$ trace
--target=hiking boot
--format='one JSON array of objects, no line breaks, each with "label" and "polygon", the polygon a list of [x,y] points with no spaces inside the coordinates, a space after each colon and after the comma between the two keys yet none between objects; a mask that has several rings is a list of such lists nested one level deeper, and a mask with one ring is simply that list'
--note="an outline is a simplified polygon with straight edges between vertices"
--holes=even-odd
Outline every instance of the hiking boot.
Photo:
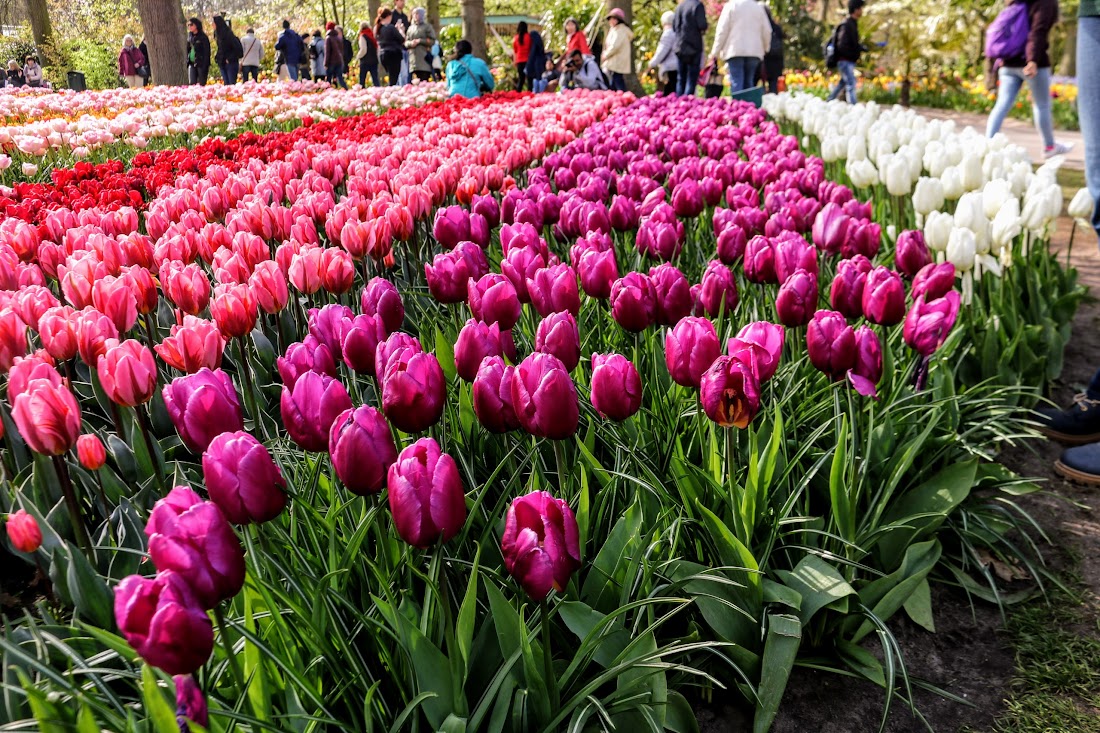
[{"label": "hiking boot", "polygon": [[1092,399],[1085,393],[1080,393],[1075,396],[1073,405],[1063,410],[1051,407],[1040,408],[1035,412],[1039,423],[1038,430],[1047,437],[1069,445],[1078,445],[1100,441],[1100,400]]},{"label": "hiking boot", "polygon": [[1056,143],[1052,146],[1044,148],[1044,158],[1048,159],[1058,155],[1063,155],[1068,153],[1072,150],[1074,146],[1072,143],[1068,144],[1062,143]]},{"label": "hiking boot", "polygon": [[1100,485],[1100,443],[1089,444],[1066,449],[1059,460],[1055,462],[1054,466],[1056,473],[1075,483],[1090,485]]}]

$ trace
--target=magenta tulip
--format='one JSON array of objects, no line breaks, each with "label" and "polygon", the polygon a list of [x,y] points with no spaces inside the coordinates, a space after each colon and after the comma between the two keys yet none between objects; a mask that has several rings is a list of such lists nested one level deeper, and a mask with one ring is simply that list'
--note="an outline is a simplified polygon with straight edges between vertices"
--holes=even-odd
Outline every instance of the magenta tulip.
[{"label": "magenta tulip", "polygon": [[388,469],[397,458],[397,451],[389,427],[381,412],[370,406],[364,405],[357,408],[344,410],[333,423],[328,436],[328,447],[333,466],[339,479],[351,492],[362,496],[378,493],[384,488]]},{"label": "magenta tulip", "polygon": [[716,317],[722,312],[729,314],[736,308],[738,301],[738,293],[734,276],[728,267],[717,260],[712,260],[708,264],[701,281],[702,286],[699,298],[700,305],[708,316]]},{"label": "magenta tulip", "polygon": [[302,449],[312,452],[323,452],[327,450],[329,431],[338,414],[352,407],[351,400],[343,383],[332,377],[314,372],[306,372],[290,387],[284,386],[281,396],[280,406],[283,423],[291,439]]},{"label": "magenta tulip", "polygon": [[833,311],[819,310],[807,326],[807,348],[810,359],[814,367],[828,375],[834,382],[844,378],[849,369],[853,368],[856,359],[855,336],[853,329],[848,325],[843,315]]},{"label": "magenta tulip", "polygon": [[649,278],[653,286],[655,297],[657,324],[672,326],[691,313],[692,307],[692,300],[689,281],[682,271],[669,262],[650,269]]},{"label": "magenta tulip", "polygon": [[512,382],[512,402],[521,426],[529,433],[535,436],[559,440],[571,437],[576,431],[579,418],[579,408],[576,388],[564,364],[556,356],[536,352],[524,359],[516,369]]},{"label": "magenta tulip", "polygon": [[214,640],[212,623],[209,617],[199,605],[187,582],[175,572],[162,572],[151,578],[134,575],[124,578],[114,590],[114,610],[116,622],[124,638],[145,661],[171,674],[189,674],[199,669],[212,654]]},{"label": "magenta tulip", "polygon": [[778,283],[777,273],[775,267],[775,251],[771,239],[758,235],[748,241],[744,256],[743,268],[747,279],[751,282],[759,284]]},{"label": "magenta tulip", "polygon": [[470,240],[471,229],[469,212],[459,206],[451,206],[437,210],[436,216],[433,227],[433,235],[444,249],[451,250],[460,242]]},{"label": "magenta tulip", "polygon": [[872,260],[881,249],[881,225],[867,220],[853,220],[849,228],[848,237],[841,254],[846,258],[861,254]]},{"label": "magenta tulip", "polygon": [[368,282],[361,295],[361,310],[363,314],[382,317],[387,333],[392,333],[400,327],[404,319],[404,312],[403,301],[395,286],[390,282],[380,277],[375,277]]},{"label": "magenta tulip", "polygon": [[678,184],[672,192],[671,204],[677,216],[682,218],[693,219],[701,214],[706,205],[701,187],[695,180],[687,179]]},{"label": "magenta tulip", "polygon": [[922,232],[918,230],[907,230],[899,233],[895,247],[895,268],[906,277],[911,278],[915,277],[923,268],[933,262]]},{"label": "magenta tulip", "polygon": [[614,250],[610,249],[602,251],[588,250],[579,256],[578,270],[581,286],[587,295],[594,298],[601,299],[609,298],[614,282],[619,278],[619,274]]},{"label": "magenta tulip", "polygon": [[639,221],[639,213],[637,205],[634,200],[625,196],[615,195],[612,200],[609,210],[609,217],[612,228],[621,232],[631,231],[637,228]]},{"label": "magenta tulip", "polygon": [[720,354],[720,345],[714,324],[706,318],[689,316],[684,318],[666,333],[665,342],[665,355],[666,365],[673,380],[683,386],[699,388],[703,374]]},{"label": "magenta tulip", "polygon": [[536,332],[535,350],[542,353],[551,354],[558,358],[569,372],[573,371],[580,360],[580,339],[578,325],[573,315],[566,311],[550,314],[539,323]]},{"label": "magenta tulip", "polygon": [[456,463],[452,457],[442,452],[437,442],[431,438],[422,438],[403,450],[388,470],[388,499],[397,533],[406,542],[414,547],[423,548],[452,539],[460,530],[466,519],[464,490]]},{"label": "magenta tulip", "polygon": [[656,297],[651,280],[641,273],[631,272],[616,281],[612,287],[611,294],[612,315],[615,321],[627,331],[640,332],[654,324],[656,317]]},{"label": "magenta tulip", "polygon": [[370,374],[375,373],[375,360],[378,344],[386,339],[386,328],[382,317],[363,314],[343,321],[341,327],[341,348],[344,362],[352,371]]},{"label": "magenta tulip", "polygon": [[182,731],[190,730],[185,721],[191,721],[206,729],[209,725],[209,717],[207,704],[202,692],[192,674],[184,674],[174,676],[174,682],[176,686],[176,717]]},{"label": "magenta tulip", "polygon": [[418,339],[404,332],[394,332],[384,341],[378,344],[375,357],[375,374],[377,382],[380,386],[384,380],[385,367],[392,356],[407,349],[417,352],[424,351]]},{"label": "magenta tulip", "polygon": [[918,297],[906,316],[903,332],[905,342],[924,357],[930,357],[946,340],[957,318],[960,302],[960,294],[953,290],[941,298],[926,301],[923,295]]},{"label": "magenta tulip", "polygon": [[505,365],[504,361],[499,355],[484,359],[473,382],[472,391],[473,409],[480,423],[489,431],[495,433],[504,433],[520,428],[520,423],[512,402],[512,383],[515,373],[515,367]]},{"label": "magenta tulip", "polygon": [[737,359],[729,356],[719,356],[702,376],[700,390],[700,402],[706,415],[712,420],[723,427],[746,428],[760,409],[759,385],[751,367]]},{"label": "magenta tulip", "polygon": [[344,322],[355,315],[350,308],[337,304],[330,304],[317,309],[310,309],[308,313],[308,332],[319,342],[327,346],[335,361],[342,359],[342,351],[341,336]]},{"label": "magenta tulip", "polygon": [[519,320],[522,309],[515,287],[506,276],[496,273],[488,273],[476,281],[471,279],[467,284],[467,302],[475,319],[488,323],[497,323],[502,330],[511,330]]},{"label": "magenta tulip", "polygon": [[848,230],[852,223],[852,219],[844,211],[841,206],[835,203],[826,203],[818,213],[812,227],[812,238],[818,248],[831,254],[839,254],[848,239]]},{"label": "magenta tulip", "polygon": [[818,294],[817,277],[812,273],[799,269],[789,276],[780,288],[776,300],[776,309],[780,322],[789,327],[805,326],[812,318],[817,308]]},{"label": "magenta tulip", "polygon": [[224,432],[243,431],[243,421],[239,399],[230,377],[223,371],[203,368],[194,374],[178,377],[163,388],[162,392],[166,408],[179,435],[191,451],[200,454],[206,450],[214,438]]},{"label": "magenta tulip", "polygon": [[782,353],[785,333],[783,326],[764,321],[749,323],[741,329],[735,338],[730,339],[727,344],[728,355],[750,366],[759,383],[762,384],[770,380],[777,370]]},{"label": "magenta tulip", "polygon": [[547,265],[547,259],[532,247],[512,247],[501,263],[501,273],[510,280],[514,287],[519,300],[523,303],[530,302],[530,297],[527,287],[527,279],[534,276],[535,272]]},{"label": "magenta tulip", "polygon": [[864,396],[877,398],[877,384],[882,377],[883,367],[883,359],[881,346],[878,336],[870,326],[860,326],[854,332],[856,353],[855,364],[848,373],[849,380],[858,393]]},{"label": "magenta tulip", "polygon": [[905,290],[904,285],[898,273],[881,266],[874,269],[868,274],[862,297],[862,307],[864,316],[873,323],[889,326],[899,323],[905,318]]},{"label": "magenta tulip", "polygon": [[284,386],[292,387],[299,377],[306,372],[313,371],[333,377],[337,374],[335,361],[329,348],[311,335],[307,335],[303,341],[294,343],[287,347],[286,353],[277,359],[277,368]]},{"label": "magenta tulip", "polygon": [[618,421],[624,420],[636,413],[640,409],[642,397],[642,385],[639,373],[633,363],[620,354],[599,354],[595,353],[591,355],[592,373],[590,398],[593,406],[602,417]]},{"label": "magenta tulip", "polygon": [[446,400],[446,380],[437,358],[431,354],[406,349],[395,353],[387,362],[383,379],[381,400],[383,411],[391,423],[400,430],[406,433],[422,432],[437,422],[442,415]]},{"label": "magenta tulip", "polygon": [[441,303],[449,304],[465,301],[467,294],[467,284],[472,274],[468,260],[459,252],[454,250],[436,255],[431,264],[425,263],[424,268],[429,290],[432,296]]},{"label": "magenta tulip", "polygon": [[779,283],[786,282],[795,271],[801,269],[817,277],[818,271],[817,250],[800,236],[792,233],[785,233],[779,235],[773,242],[776,275]]},{"label": "magenta tulip", "polygon": [[946,296],[955,286],[955,266],[949,262],[940,264],[929,264],[923,267],[914,277],[910,290],[910,295],[914,301],[923,295],[926,302]]},{"label": "magenta tulip", "polygon": [[579,313],[580,305],[579,293],[577,285],[577,276],[571,265],[562,263],[537,270],[532,277],[528,278],[526,283],[532,306],[544,318],[552,313],[567,311],[575,316]]},{"label": "magenta tulip", "polygon": [[745,230],[734,224],[727,224],[717,236],[717,256],[719,260],[728,265],[732,265],[745,254],[748,238]]},{"label": "magenta tulip", "polygon": [[579,533],[575,516],[566,502],[540,490],[515,499],[507,512],[501,550],[506,569],[520,584],[531,599],[537,602],[543,601],[552,589],[562,593],[571,575],[581,564]]},{"label": "magenta tulip", "polygon": [[868,274],[873,268],[872,262],[860,254],[852,258],[839,261],[837,265],[837,270],[830,289],[830,302],[834,310],[838,311],[848,318],[860,318],[863,314],[862,301]]},{"label": "magenta tulip", "polygon": [[202,457],[204,480],[210,500],[216,504],[229,521],[237,524],[262,523],[277,517],[286,506],[286,483],[266,447],[246,431],[222,433],[212,441]]},{"label": "magenta tulip", "polygon": [[497,324],[489,324],[469,319],[460,332],[454,348],[455,365],[457,373],[465,381],[472,383],[484,358],[491,356],[499,356],[503,354],[500,329]]}]

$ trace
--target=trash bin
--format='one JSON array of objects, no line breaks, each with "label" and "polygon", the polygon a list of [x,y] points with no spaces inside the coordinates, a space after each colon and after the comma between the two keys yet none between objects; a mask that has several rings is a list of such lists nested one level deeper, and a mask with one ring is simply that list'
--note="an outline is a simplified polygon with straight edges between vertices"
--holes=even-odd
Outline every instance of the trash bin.
[{"label": "trash bin", "polygon": [[86,91],[87,87],[86,86],[85,74],[77,71],[69,71],[67,74],[68,88],[75,91]]}]

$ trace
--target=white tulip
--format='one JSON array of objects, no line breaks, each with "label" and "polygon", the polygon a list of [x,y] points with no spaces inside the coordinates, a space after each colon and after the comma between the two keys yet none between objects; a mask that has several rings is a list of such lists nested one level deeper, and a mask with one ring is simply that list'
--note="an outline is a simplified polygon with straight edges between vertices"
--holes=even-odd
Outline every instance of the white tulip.
[{"label": "white tulip", "polygon": [[977,252],[974,232],[965,228],[956,228],[951,231],[946,251],[947,261],[951,262],[960,273],[973,269]]},{"label": "white tulip", "polygon": [[908,162],[904,156],[894,155],[885,169],[886,186],[889,193],[895,196],[908,196],[912,190],[912,180],[910,176]]},{"label": "white tulip", "polygon": [[998,259],[989,254],[980,254],[978,257],[982,270],[991,273],[997,277],[1001,277],[1003,273],[1002,265],[998,260]]},{"label": "white tulip", "polygon": [[1084,226],[1089,226],[1094,213],[1095,201],[1087,188],[1082,188],[1076,194],[1071,201],[1068,208],[1068,214],[1077,220]]},{"label": "white tulip", "polygon": [[987,219],[992,219],[996,216],[998,211],[1004,206],[1008,199],[1013,197],[1010,184],[1002,178],[988,181],[981,192],[984,213]]},{"label": "white tulip", "polygon": [[874,165],[867,159],[855,160],[849,157],[846,167],[846,171],[854,186],[858,188],[866,188],[875,184],[878,180],[878,172]]},{"label": "white tulip", "polygon": [[960,198],[965,191],[961,172],[957,166],[947,166],[940,177],[943,185],[945,198],[948,200],[956,200]]},{"label": "white tulip", "polygon": [[1013,197],[1008,199],[996,214],[992,221],[991,230],[991,236],[993,245],[1000,248],[1011,248],[1012,244],[1022,231],[1022,221],[1020,215],[1020,206],[1018,198]]},{"label": "white tulip", "polygon": [[954,218],[951,214],[940,211],[933,211],[928,214],[924,227],[924,234],[927,245],[934,251],[943,252],[947,249],[951,233],[954,228]]},{"label": "white tulip", "polygon": [[849,138],[846,159],[850,161],[863,160],[867,158],[867,149],[865,136],[857,134]]},{"label": "white tulip", "polygon": [[965,156],[960,165],[964,190],[971,191],[975,191],[982,187],[984,181],[984,177],[982,167],[982,159],[978,154],[970,153]]},{"label": "white tulip", "polygon": [[939,178],[931,177],[922,177],[917,181],[913,195],[914,210],[922,216],[926,216],[932,212],[941,209],[945,201],[943,184]]},{"label": "white tulip", "polygon": [[928,143],[924,151],[922,162],[924,167],[928,172],[930,176],[940,178],[945,170],[949,164],[942,142],[935,140]]},{"label": "white tulip", "polygon": [[1036,194],[1028,195],[1025,199],[1021,215],[1023,226],[1029,230],[1038,234],[1044,230],[1049,222],[1046,211],[1046,204],[1043,196]]},{"label": "white tulip", "polygon": [[1030,164],[1025,162],[1018,162],[1013,164],[1011,171],[1007,178],[1010,183],[1013,194],[1017,197],[1022,197],[1028,187],[1030,180],[1033,176],[1032,168]]}]

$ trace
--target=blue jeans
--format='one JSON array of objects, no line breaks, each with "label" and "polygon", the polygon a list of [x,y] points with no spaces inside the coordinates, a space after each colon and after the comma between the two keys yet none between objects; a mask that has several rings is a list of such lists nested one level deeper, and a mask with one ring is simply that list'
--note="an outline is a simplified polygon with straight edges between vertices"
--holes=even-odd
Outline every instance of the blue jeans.
[{"label": "blue jeans", "polygon": [[344,89],[348,88],[343,75],[343,66],[339,67],[332,67],[327,69],[326,81],[333,85],[335,87],[340,87]]},{"label": "blue jeans", "polygon": [[299,68],[297,63],[293,64],[286,64],[288,74],[291,80],[296,81],[299,79]]},{"label": "blue jeans", "polygon": [[398,82],[399,85],[406,85],[410,83],[411,79],[409,64],[409,57],[407,49],[402,49],[402,59],[400,72]]},{"label": "blue jeans", "polygon": [[1095,70],[1096,61],[1100,56],[1100,16],[1089,16],[1078,18],[1078,41],[1077,50],[1078,68],[1084,71],[1078,78],[1078,95],[1077,102],[1081,133],[1083,137],[1087,186],[1095,203],[1092,224],[1100,235],[1100,77]]},{"label": "blue jeans", "polygon": [[546,91],[548,86],[548,81],[541,79],[534,79],[532,82],[532,91],[535,93],[542,93]]},{"label": "blue jeans", "polygon": [[223,85],[236,84],[238,75],[239,65],[239,61],[227,61],[229,62],[220,63],[219,66],[223,81]]},{"label": "blue jeans", "polygon": [[610,90],[624,92],[626,91],[625,78],[624,74],[616,72],[612,72],[610,76]]},{"label": "blue jeans", "polygon": [[728,68],[731,94],[754,87],[756,73],[761,60],[751,57],[733,57],[726,60]]},{"label": "blue jeans", "polygon": [[856,63],[849,61],[840,60],[838,63],[838,70],[841,77],[836,86],[830,94],[827,100],[832,100],[838,98],[842,91],[846,91],[848,104],[856,104],[856,80],[855,73]]},{"label": "blue jeans", "polygon": [[701,56],[677,56],[679,63],[677,78],[677,87],[676,94],[683,95],[695,96],[698,81],[701,69]]},{"label": "blue jeans", "polygon": [[998,91],[996,103],[987,121],[986,137],[991,137],[997,133],[1013,106],[1023,83],[1027,81],[1031,94],[1034,119],[1046,147],[1052,147],[1054,143],[1051,92],[1051,69],[1047,67],[1038,69],[1036,75],[1030,78],[1025,77],[1022,68],[1001,67],[998,72]]}]

